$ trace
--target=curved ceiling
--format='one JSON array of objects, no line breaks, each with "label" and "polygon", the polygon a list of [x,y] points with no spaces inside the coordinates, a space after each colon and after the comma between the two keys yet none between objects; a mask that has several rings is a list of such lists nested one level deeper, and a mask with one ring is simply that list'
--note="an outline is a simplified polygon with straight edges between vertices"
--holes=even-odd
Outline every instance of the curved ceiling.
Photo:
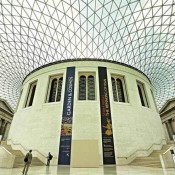
[{"label": "curved ceiling", "polygon": [[161,108],[167,99],[175,97],[175,39],[174,35],[175,29],[175,0],[44,0],[2,0],[0,3],[0,97],[8,101],[13,108],[16,106],[22,82],[26,75],[35,69],[41,66],[55,61],[80,58],[87,58],[104,59],[116,61],[130,65],[142,71],[148,76],[152,83],[154,93],[158,107]]}]

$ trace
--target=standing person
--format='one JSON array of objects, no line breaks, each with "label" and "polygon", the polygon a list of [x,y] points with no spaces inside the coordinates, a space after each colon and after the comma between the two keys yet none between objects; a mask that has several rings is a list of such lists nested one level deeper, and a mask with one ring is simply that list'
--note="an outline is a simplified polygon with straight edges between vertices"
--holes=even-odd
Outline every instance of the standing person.
[{"label": "standing person", "polygon": [[47,158],[47,162],[46,166],[49,166],[50,164],[50,160],[52,160],[52,156],[53,157],[49,151]]},{"label": "standing person", "polygon": [[22,172],[23,175],[27,175],[28,170],[32,160],[32,150],[29,150],[29,151],[26,155],[24,159],[25,164],[24,167],[23,171]]}]

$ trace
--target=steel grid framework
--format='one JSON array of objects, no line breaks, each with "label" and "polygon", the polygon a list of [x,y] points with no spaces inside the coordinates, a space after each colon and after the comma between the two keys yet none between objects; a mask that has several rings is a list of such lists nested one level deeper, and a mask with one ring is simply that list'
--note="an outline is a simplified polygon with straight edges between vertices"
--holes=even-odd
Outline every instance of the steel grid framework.
[{"label": "steel grid framework", "polygon": [[175,0],[29,0],[1,0],[0,3],[0,97],[5,99],[15,108],[19,95],[21,85],[25,76],[35,69],[46,64],[57,61],[62,60],[86,58],[104,59],[116,61],[130,65],[142,71],[148,76],[152,83],[157,105],[160,109],[167,99],[175,97],[175,39],[174,35],[175,29]]}]

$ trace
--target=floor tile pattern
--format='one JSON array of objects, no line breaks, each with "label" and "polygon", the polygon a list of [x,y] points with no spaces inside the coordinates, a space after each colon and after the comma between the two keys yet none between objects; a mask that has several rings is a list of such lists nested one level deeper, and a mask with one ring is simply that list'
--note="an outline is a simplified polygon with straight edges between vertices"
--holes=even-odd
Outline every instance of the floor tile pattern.
[{"label": "floor tile pattern", "polygon": [[[116,166],[118,167],[112,166],[107,166],[96,168],[72,168],[65,166],[50,166],[49,168],[44,166],[39,166],[37,167],[30,167],[29,171],[27,175],[175,175],[175,168],[164,169],[160,168],[139,167],[137,166]],[[16,168],[10,169],[0,168],[0,175],[22,175],[22,168]]]}]

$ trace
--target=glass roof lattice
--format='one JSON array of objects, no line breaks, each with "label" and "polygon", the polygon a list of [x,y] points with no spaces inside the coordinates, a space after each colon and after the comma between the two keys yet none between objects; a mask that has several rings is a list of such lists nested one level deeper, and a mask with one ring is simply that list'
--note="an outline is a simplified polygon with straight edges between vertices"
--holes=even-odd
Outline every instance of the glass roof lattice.
[{"label": "glass roof lattice", "polygon": [[8,101],[13,108],[16,106],[20,91],[21,86],[24,79],[31,71],[46,64],[61,60],[77,59],[84,58],[112,60],[130,65],[138,69],[147,75],[152,83],[154,94],[159,110],[167,100],[175,97],[175,11],[175,0],[29,0],[1,0],[0,3],[0,97]]}]

